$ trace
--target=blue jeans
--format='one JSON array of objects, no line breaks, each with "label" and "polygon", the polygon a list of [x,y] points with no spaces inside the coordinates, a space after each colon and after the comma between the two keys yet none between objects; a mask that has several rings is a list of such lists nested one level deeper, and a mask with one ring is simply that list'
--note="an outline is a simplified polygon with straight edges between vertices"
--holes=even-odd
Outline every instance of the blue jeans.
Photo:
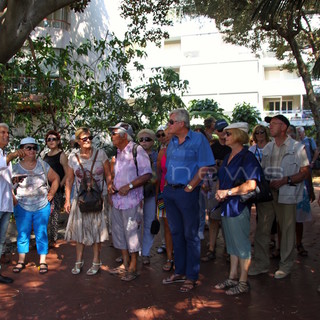
[{"label": "blue jeans", "polygon": [[150,233],[151,224],[155,217],[156,209],[155,201],[155,197],[144,198],[143,219],[143,229],[142,250],[142,256],[148,256],[150,255],[150,251],[152,247],[154,239],[154,235]]},{"label": "blue jeans", "polygon": [[4,212],[0,211],[0,256],[3,252],[3,248],[5,243],[7,230],[8,226],[10,220],[11,212]]},{"label": "blue jeans", "polygon": [[175,268],[175,274],[186,275],[187,279],[197,281],[200,269],[200,240],[198,235],[200,215],[199,214],[199,187],[195,188],[192,192],[186,193],[183,188],[174,189],[170,186],[166,186],[164,189],[163,196],[165,205],[167,212],[167,217],[172,236],[174,250]]},{"label": "blue jeans", "polygon": [[48,253],[48,240],[47,229],[50,213],[50,203],[48,202],[47,206],[39,210],[33,212],[24,210],[19,204],[14,208],[14,214],[18,233],[17,240],[17,245],[18,253],[29,253],[29,245],[31,232],[33,227],[35,235],[37,251],[39,255],[46,254]]}]

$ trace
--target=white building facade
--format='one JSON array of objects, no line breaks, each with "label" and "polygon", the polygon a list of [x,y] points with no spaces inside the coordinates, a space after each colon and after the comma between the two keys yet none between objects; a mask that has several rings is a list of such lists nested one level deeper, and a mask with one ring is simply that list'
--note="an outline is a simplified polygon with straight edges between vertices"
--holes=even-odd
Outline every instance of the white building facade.
[{"label": "white building facade", "polygon": [[188,80],[190,85],[189,92],[184,95],[183,99],[187,106],[192,99],[212,99],[220,104],[218,105],[225,110],[226,114],[230,115],[236,104],[245,102],[257,107],[263,116],[281,113],[285,114],[289,119],[295,118],[299,122],[309,114],[303,111],[303,97],[305,90],[302,80],[296,73],[291,73],[281,68],[282,63],[267,53],[258,58],[247,48],[225,43],[213,20],[204,19],[187,19],[180,23],[176,23],[168,29],[171,38],[164,41],[162,47],[148,46],[148,57],[144,63],[147,72],[153,67],[167,67],[172,68],[179,73],[181,80]]}]

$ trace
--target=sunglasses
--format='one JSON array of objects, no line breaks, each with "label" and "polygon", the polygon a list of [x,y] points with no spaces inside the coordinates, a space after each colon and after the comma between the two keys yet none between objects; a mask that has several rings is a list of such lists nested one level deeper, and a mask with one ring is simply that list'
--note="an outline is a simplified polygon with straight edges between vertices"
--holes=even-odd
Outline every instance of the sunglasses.
[{"label": "sunglasses", "polygon": [[154,141],[149,137],[141,137],[139,140],[139,142],[149,142]]},{"label": "sunglasses", "polygon": [[220,129],[216,131],[220,133],[223,132],[224,129]]},{"label": "sunglasses", "polygon": [[165,133],[160,133],[162,134],[159,133],[157,134],[156,135],[157,138],[164,137],[165,137]]},{"label": "sunglasses", "polygon": [[177,122],[182,122],[180,121],[175,121],[171,119],[167,122],[171,125],[172,125]]},{"label": "sunglasses", "polygon": [[38,147],[36,146],[28,146],[23,148],[26,150],[31,151],[32,150],[37,151]]},{"label": "sunglasses", "polygon": [[93,136],[87,136],[89,137],[80,138],[81,141],[86,142],[89,140],[91,140],[89,141],[93,140]]},{"label": "sunglasses", "polygon": [[226,137],[227,135],[228,137],[232,135],[232,133],[228,131],[224,132],[226,133]]},{"label": "sunglasses", "polygon": [[260,134],[264,134],[266,132],[263,130],[259,131],[257,131],[256,130],[255,135]]},{"label": "sunglasses", "polygon": [[48,142],[55,141],[59,140],[56,138],[47,138],[46,142],[47,141]]}]

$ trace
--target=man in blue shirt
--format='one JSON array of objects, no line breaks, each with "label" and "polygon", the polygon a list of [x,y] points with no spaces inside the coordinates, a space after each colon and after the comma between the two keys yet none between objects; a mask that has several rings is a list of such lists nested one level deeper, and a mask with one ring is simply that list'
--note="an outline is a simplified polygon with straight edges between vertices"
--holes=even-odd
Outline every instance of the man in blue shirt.
[{"label": "man in blue shirt", "polygon": [[175,259],[175,274],[168,278],[163,280],[163,284],[168,284],[178,282],[185,282],[179,290],[186,293],[195,287],[200,268],[200,239],[198,235],[199,222],[200,218],[199,213],[199,195],[200,187],[199,185],[207,170],[207,167],[215,165],[215,161],[208,141],[204,135],[190,130],[189,113],[183,109],[177,109],[171,112],[168,124],[169,130],[173,137],[167,148],[167,154],[166,166],[167,170],[166,179],[166,183],[163,194],[170,230],[172,235]]}]

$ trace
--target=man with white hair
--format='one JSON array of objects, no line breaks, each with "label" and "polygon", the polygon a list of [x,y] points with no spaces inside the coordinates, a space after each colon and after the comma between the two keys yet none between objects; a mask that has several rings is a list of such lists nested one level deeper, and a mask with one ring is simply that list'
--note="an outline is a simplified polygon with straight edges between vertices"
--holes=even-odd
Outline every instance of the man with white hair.
[{"label": "man with white hair", "polygon": [[[8,125],[4,123],[0,123],[0,255],[2,254],[3,248],[5,242],[7,230],[11,214],[13,211],[12,181],[12,168],[11,161],[18,157],[22,158],[25,154],[25,152],[22,148],[12,153],[6,153],[4,149],[8,145],[9,141],[9,129]],[[0,275],[0,283],[7,284],[13,282],[13,279]]]},{"label": "man with white hair", "polygon": [[316,144],[313,138],[310,138],[306,136],[304,127],[298,127],[297,130],[298,135],[301,142],[305,147],[306,152],[310,163],[310,168],[312,169],[314,166],[315,162],[317,159],[319,155],[319,149]]},{"label": "man with white hair", "polygon": [[207,171],[207,166],[213,166],[215,162],[208,140],[202,133],[194,132],[190,129],[189,113],[184,109],[177,109],[170,112],[169,127],[168,132],[173,135],[166,152],[167,157],[166,164],[167,172],[165,178],[166,182],[164,187],[163,196],[174,247],[175,273],[170,277],[163,280],[163,284],[169,284],[177,282],[184,282],[180,289],[181,292],[188,292],[194,288],[198,279],[200,267],[200,239],[198,233],[200,220],[199,209],[199,200],[200,184]]},{"label": "man with white hair", "polygon": [[112,238],[114,247],[120,249],[122,253],[123,265],[117,268],[110,269],[108,273],[115,274],[123,274],[122,281],[132,281],[138,276],[137,271],[137,261],[139,252],[141,249],[141,230],[143,215],[143,186],[152,176],[152,172],[149,157],[145,150],[140,145],[136,149],[136,157],[133,153],[135,144],[132,142],[133,131],[130,125],[124,122],[121,122],[109,128],[111,135],[113,144],[117,149],[117,154],[114,165],[114,175],[113,184],[108,177],[108,185],[109,201],[112,205]]}]

